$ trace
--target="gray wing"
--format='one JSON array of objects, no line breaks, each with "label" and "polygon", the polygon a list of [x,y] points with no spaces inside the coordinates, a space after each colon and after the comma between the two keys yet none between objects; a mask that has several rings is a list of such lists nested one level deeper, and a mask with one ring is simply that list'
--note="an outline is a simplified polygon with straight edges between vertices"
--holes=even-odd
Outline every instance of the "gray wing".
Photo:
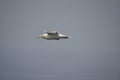
[{"label": "gray wing", "polygon": [[57,35],[59,34],[55,31],[47,31],[46,33],[50,35]]}]

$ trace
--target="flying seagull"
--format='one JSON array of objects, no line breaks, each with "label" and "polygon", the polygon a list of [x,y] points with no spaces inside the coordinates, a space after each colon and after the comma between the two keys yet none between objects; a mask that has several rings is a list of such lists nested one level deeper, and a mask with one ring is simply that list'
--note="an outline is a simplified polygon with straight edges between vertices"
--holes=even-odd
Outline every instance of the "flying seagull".
[{"label": "flying seagull", "polygon": [[70,37],[57,32],[58,31],[45,31],[45,33],[37,36],[37,38],[40,38],[48,40],[54,40],[65,39],[69,39]]}]

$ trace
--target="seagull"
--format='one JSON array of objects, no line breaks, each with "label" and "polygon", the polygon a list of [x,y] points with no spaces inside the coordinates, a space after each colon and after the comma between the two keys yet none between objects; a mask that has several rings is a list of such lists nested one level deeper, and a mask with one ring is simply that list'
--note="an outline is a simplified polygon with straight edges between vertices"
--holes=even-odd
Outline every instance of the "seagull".
[{"label": "seagull", "polygon": [[41,38],[47,40],[56,40],[65,39],[69,39],[70,37],[57,32],[58,31],[45,31],[45,33],[43,34],[38,35],[37,38]]}]

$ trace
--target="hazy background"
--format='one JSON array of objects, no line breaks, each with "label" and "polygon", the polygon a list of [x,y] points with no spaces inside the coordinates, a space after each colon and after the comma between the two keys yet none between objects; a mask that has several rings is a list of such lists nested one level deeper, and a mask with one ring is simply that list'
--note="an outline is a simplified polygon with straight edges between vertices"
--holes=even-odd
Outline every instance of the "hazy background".
[{"label": "hazy background", "polygon": [[[120,80],[120,23],[120,0],[0,0],[0,80]],[[44,30],[55,30],[61,33],[71,36],[71,39],[66,40],[48,41],[50,40],[37,39],[36,36],[43,33]]]}]

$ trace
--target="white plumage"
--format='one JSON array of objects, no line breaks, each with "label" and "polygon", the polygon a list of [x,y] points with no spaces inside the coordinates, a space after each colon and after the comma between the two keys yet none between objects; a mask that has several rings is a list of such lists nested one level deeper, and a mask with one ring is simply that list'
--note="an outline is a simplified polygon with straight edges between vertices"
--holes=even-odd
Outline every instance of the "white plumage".
[{"label": "white plumage", "polygon": [[37,36],[37,38],[42,38],[48,40],[55,40],[64,39],[68,39],[69,37],[60,33],[59,33],[55,31],[51,31],[47,32],[47,30],[45,33]]}]

